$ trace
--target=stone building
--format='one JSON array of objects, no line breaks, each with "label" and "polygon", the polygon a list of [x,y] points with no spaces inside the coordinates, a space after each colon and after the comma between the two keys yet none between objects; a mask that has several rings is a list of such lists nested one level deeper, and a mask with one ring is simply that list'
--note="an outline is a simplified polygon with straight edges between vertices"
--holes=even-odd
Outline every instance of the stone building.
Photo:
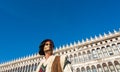
[{"label": "stone building", "polygon": [[[54,52],[55,54],[60,55],[67,55],[68,59],[71,61],[73,72],[120,72],[120,29],[119,31],[115,31],[115,29],[113,33],[109,32],[108,34],[100,35],[97,37],[96,35],[93,39],[92,36],[90,39],[82,40],[82,42],[78,41],[78,42],[71,43],[55,49]],[[38,54],[35,54],[25,57],[13,60],[9,62],[1,63],[0,66],[0,72],[33,72],[35,71],[37,66],[44,57],[38,55]]]}]

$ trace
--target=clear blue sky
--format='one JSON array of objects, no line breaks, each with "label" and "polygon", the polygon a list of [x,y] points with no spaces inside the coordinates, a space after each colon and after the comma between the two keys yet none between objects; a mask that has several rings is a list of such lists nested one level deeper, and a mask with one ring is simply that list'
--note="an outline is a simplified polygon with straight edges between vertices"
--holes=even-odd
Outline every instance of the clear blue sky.
[{"label": "clear blue sky", "polygon": [[56,47],[67,44],[68,43],[80,40],[87,38],[90,38],[90,36],[94,37],[96,35],[103,34],[104,32],[108,33],[108,31],[109,31],[113,32],[113,28],[114,29],[118,30],[120,27],[120,1],[118,0],[0,0],[0,62],[8,61],[16,58],[21,57],[38,52],[38,47],[40,42],[44,39],[49,38],[54,40]]}]

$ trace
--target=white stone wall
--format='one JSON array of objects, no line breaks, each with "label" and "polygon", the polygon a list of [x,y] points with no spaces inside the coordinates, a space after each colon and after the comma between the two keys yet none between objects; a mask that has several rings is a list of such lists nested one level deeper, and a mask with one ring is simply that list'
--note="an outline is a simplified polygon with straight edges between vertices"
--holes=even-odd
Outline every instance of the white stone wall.
[{"label": "white stone wall", "polygon": [[[114,33],[104,34],[104,36],[99,35],[99,37],[94,36],[96,37],[94,38],[86,39],[86,41],[82,40],[82,42],[78,41],[78,43],[74,42],[73,45],[71,42],[70,45],[66,44],[68,45],[58,48],[60,49],[56,48],[54,51],[55,54],[60,55],[67,55],[68,59],[71,63],[73,71],[74,72],[120,72],[120,32],[118,32],[114,31]],[[0,72],[33,72],[35,71],[37,66],[44,57],[37,55],[39,54],[35,54],[27,57],[21,58],[8,62],[7,62],[0,64]]]}]

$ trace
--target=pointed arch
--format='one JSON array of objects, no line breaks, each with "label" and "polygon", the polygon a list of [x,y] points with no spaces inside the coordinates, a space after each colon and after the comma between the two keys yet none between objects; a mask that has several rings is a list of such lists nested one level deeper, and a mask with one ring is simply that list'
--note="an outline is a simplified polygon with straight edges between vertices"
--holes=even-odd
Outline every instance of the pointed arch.
[{"label": "pointed arch", "polygon": [[103,72],[103,70],[100,64],[97,64],[97,66],[98,72]]},{"label": "pointed arch", "polygon": [[25,72],[25,66],[23,66],[23,72]]},{"label": "pointed arch", "polygon": [[108,56],[107,49],[106,51],[105,47],[102,47],[101,49],[105,58],[106,57]]},{"label": "pointed arch", "polygon": [[29,64],[28,67],[28,72],[32,71],[31,70],[31,64]]},{"label": "pointed arch", "polygon": [[109,70],[106,63],[103,63],[102,65],[105,72],[109,72]]},{"label": "pointed arch", "polygon": [[118,72],[120,72],[120,63],[118,61],[114,61],[114,64]]},{"label": "pointed arch", "polygon": [[81,52],[78,52],[78,61],[81,62],[82,62],[82,57]]},{"label": "pointed arch", "polygon": [[25,72],[28,72],[28,65],[26,65],[25,68]]},{"label": "pointed arch", "polygon": [[85,72],[85,68],[83,66],[81,69],[81,72]]},{"label": "pointed arch", "polygon": [[74,55],[70,54],[70,62],[73,63],[73,56]]},{"label": "pointed arch", "polygon": [[112,46],[115,46],[117,44],[112,44]]},{"label": "pointed arch", "polygon": [[114,54],[112,49],[113,48],[109,46],[111,45],[107,45],[106,48],[107,52],[108,50],[109,55],[113,55]]},{"label": "pointed arch", "polygon": [[95,49],[92,49],[92,55],[93,59],[96,59],[97,57],[97,53]]},{"label": "pointed arch", "polygon": [[77,58],[78,59],[76,52],[74,55],[74,63],[77,63],[78,62]]},{"label": "pointed arch", "polygon": [[84,63],[87,59],[87,56],[85,51],[84,50],[82,54],[83,56],[83,61]]},{"label": "pointed arch", "polygon": [[87,52],[88,60],[91,60],[92,59],[92,55],[89,49]]},{"label": "pointed arch", "polygon": [[111,71],[111,72],[115,72],[115,69],[112,63],[113,62],[108,62],[108,66]]},{"label": "pointed arch", "polygon": [[100,48],[95,49],[97,50],[98,56],[100,58],[104,57],[103,56]]},{"label": "pointed arch", "polygon": [[76,72],[80,72],[80,69],[78,68],[77,67]]},{"label": "pointed arch", "polygon": [[74,57],[77,57],[77,54],[74,54]]},{"label": "pointed arch", "polygon": [[35,63],[34,67],[34,71],[36,71],[37,67],[37,63]]},{"label": "pointed arch", "polygon": [[89,66],[86,67],[87,72],[91,72],[91,70]]},{"label": "pointed arch", "polygon": [[34,64],[32,64],[31,67],[31,72],[34,72]]},{"label": "pointed arch", "polygon": [[93,64],[92,66],[91,69],[92,67],[92,72],[97,72],[97,70],[95,66]]}]

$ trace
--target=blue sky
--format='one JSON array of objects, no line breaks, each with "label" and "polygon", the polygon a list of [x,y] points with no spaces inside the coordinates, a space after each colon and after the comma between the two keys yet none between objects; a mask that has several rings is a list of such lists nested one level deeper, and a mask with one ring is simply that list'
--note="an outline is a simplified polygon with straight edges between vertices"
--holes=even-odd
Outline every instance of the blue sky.
[{"label": "blue sky", "polygon": [[40,42],[45,39],[48,38],[53,39],[54,43],[55,41],[55,46],[58,47],[62,45],[68,44],[72,42],[88,38],[90,38],[90,36],[94,37],[96,35],[103,34],[104,32],[108,33],[108,31],[114,32],[113,31],[113,29],[118,30],[120,27],[120,1],[118,0],[69,0],[0,0],[0,63],[3,62],[9,61],[14,59],[38,52],[38,47]]}]

